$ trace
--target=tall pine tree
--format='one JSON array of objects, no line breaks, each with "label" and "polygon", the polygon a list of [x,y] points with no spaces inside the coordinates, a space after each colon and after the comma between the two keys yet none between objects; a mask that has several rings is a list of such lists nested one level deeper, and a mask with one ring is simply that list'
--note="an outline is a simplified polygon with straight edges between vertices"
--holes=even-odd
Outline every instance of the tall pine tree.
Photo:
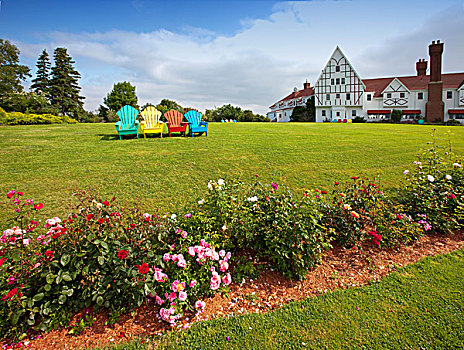
[{"label": "tall pine tree", "polygon": [[81,89],[77,82],[80,77],[80,75],[78,71],[74,69],[73,64],[75,63],[68,54],[66,48],[56,48],[54,52],[54,58],[55,64],[51,71],[52,75],[50,82],[49,96],[52,104],[58,107],[62,114],[74,117],[76,119],[78,119],[79,114],[83,112],[83,103],[84,97],[80,96],[79,93]]},{"label": "tall pine tree", "polygon": [[47,51],[44,49],[38,59],[36,65],[37,69],[36,78],[32,80],[31,90],[42,96],[48,96],[48,92],[50,83],[50,71],[51,65]]}]

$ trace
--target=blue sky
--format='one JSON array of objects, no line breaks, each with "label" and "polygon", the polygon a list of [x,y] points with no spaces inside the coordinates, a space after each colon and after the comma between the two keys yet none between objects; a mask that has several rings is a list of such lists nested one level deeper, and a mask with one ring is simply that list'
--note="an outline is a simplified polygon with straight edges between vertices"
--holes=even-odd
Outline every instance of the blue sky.
[{"label": "blue sky", "polygon": [[174,99],[183,105],[203,109],[230,103],[264,114],[268,107],[307,80],[314,84],[326,62],[336,46],[340,46],[362,78],[415,74],[415,61],[419,58],[427,58],[427,45],[437,38],[445,42],[444,72],[464,71],[464,46],[462,42],[462,29],[464,25],[464,0],[383,1],[361,0],[328,0],[287,2],[262,0],[211,0],[207,1],[145,0],[80,1],[70,0],[1,0],[0,37],[12,41],[21,50],[21,59],[35,74],[35,61],[44,47],[51,54],[56,47],[67,47],[82,77],[80,81],[86,109],[95,110],[116,81],[129,81],[136,86],[140,104],[148,102],[157,103],[163,98]]}]

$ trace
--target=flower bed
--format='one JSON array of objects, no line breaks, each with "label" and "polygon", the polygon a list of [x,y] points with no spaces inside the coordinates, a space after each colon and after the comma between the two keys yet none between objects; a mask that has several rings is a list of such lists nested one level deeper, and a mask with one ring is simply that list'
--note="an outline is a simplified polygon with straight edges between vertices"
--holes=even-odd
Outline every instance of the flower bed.
[{"label": "flower bed", "polygon": [[[249,249],[288,278],[304,279],[309,269],[320,263],[323,252],[334,242],[344,247],[361,246],[368,241],[381,249],[416,240],[423,234],[434,232],[442,233],[460,229],[464,219],[464,177],[460,159],[432,144],[431,148],[416,161],[413,168],[405,173],[405,189],[395,196],[387,196],[377,182],[361,177],[353,177],[344,184],[336,183],[333,190],[311,190],[298,197],[279,184],[246,183],[236,180],[209,181],[206,195],[181,213],[161,215],[140,212],[137,208],[120,208],[114,199],[106,200],[93,193],[76,193],[78,206],[65,220],[55,217],[42,222],[34,218],[44,205],[25,198],[23,193],[12,189],[7,195],[15,211],[15,225],[0,237],[0,297],[0,324],[3,336],[19,336],[28,329],[46,330],[59,326],[68,326],[72,313],[88,308],[110,310],[114,321],[123,312],[140,306],[150,301],[159,305],[158,317],[173,326],[188,312],[200,314],[206,307],[204,298],[228,290],[233,278],[240,280],[256,273],[256,268],[247,261],[236,261],[232,276],[229,267],[238,252]],[[70,333],[78,333],[93,323],[94,317],[88,316],[71,326]]]}]

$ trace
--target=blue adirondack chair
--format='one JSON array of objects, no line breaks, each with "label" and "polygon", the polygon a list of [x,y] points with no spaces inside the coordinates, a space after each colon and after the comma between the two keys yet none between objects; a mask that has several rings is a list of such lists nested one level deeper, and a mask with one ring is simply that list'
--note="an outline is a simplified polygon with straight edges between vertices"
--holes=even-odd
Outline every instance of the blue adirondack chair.
[{"label": "blue adirondack chair", "polygon": [[200,135],[204,132],[207,137],[208,133],[208,122],[201,121],[202,115],[199,111],[191,110],[184,114],[184,115],[186,119],[189,124],[189,133],[190,133],[192,137],[194,137],[194,133],[199,133]]},{"label": "blue adirondack chair", "polygon": [[127,135],[136,134],[139,139],[139,121],[136,119],[139,113],[139,111],[131,106],[127,105],[118,110],[117,114],[120,120],[115,124],[116,129],[118,133],[120,140],[122,135]]}]

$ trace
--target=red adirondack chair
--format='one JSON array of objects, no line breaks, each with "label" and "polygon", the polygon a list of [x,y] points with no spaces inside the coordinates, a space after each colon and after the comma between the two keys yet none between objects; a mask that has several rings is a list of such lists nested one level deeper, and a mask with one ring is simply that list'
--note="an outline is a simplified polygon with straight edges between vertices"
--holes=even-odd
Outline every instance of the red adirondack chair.
[{"label": "red adirondack chair", "polygon": [[167,121],[167,125],[168,129],[169,137],[171,137],[171,132],[179,132],[184,134],[184,138],[186,136],[188,123],[186,122],[182,122],[183,118],[183,114],[176,110],[171,109],[167,112],[164,115]]}]

